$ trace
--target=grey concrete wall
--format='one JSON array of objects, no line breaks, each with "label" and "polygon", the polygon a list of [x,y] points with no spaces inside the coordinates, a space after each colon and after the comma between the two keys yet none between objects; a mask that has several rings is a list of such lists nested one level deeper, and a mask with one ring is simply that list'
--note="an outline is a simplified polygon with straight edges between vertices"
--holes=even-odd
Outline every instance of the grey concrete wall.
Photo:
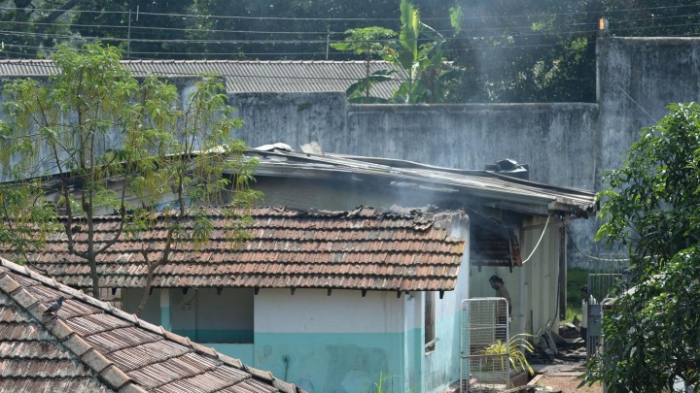
[{"label": "grey concrete wall", "polygon": [[596,190],[600,190],[601,185],[600,181],[603,171],[619,167],[624,153],[634,141],[638,139],[642,128],[656,124],[667,112],[666,108],[669,103],[686,102],[697,102],[700,98],[700,39],[694,38],[615,38],[598,40],[598,98],[600,109],[599,127],[601,131]]},{"label": "grey concrete wall", "polygon": [[345,94],[333,93],[309,94],[302,93],[288,94],[272,94],[268,93],[231,95],[231,102],[238,110],[238,116],[246,121],[239,135],[252,147],[278,142],[284,142],[292,146],[295,150],[299,150],[299,146],[314,140],[323,141],[322,147],[331,153],[330,146],[344,145],[346,138],[346,99]]},{"label": "grey concrete wall", "polygon": [[[232,104],[239,108],[239,116],[247,122],[239,135],[251,146],[283,141],[298,150],[300,145],[317,140],[325,151],[340,153],[397,158],[444,166],[471,169],[482,169],[485,164],[501,158],[512,158],[531,165],[531,180],[601,191],[603,171],[617,167],[630,144],[638,138],[641,127],[655,124],[666,112],[665,106],[673,102],[698,101],[700,94],[700,38],[605,38],[598,42],[598,103],[426,105],[347,105],[344,93],[305,94],[239,94],[231,97]],[[601,246],[594,244],[592,239],[597,225],[593,219],[575,225],[573,230],[576,246],[583,251],[598,253]],[[187,83],[179,86],[184,92]]]},{"label": "grey concrete wall", "polygon": [[[531,180],[598,191],[604,187],[602,176],[605,171],[618,167],[629,146],[639,137],[641,128],[655,124],[665,115],[668,103],[700,100],[700,38],[606,38],[598,41],[598,103],[426,105],[347,105],[342,94],[248,95],[233,98],[246,122],[244,138],[251,146],[283,141],[298,150],[299,145],[315,140],[328,152],[397,158],[456,168],[482,169],[484,164],[506,157],[531,165]],[[569,247],[570,261],[584,261],[579,252],[615,258],[615,254],[592,240],[598,225],[597,220],[578,221],[572,226]]]},{"label": "grey concrete wall", "polygon": [[398,158],[441,166],[471,169],[483,169],[485,164],[504,158],[512,158],[521,163],[531,163],[531,179],[562,185],[589,188],[593,184],[594,174],[591,158],[595,156],[595,149],[597,109],[596,104],[563,103],[559,104],[422,105],[353,106],[348,109],[348,132],[351,143],[347,146],[360,154]]},{"label": "grey concrete wall", "polygon": [[545,104],[399,105],[347,105],[343,94],[250,94],[233,96],[232,100],[245,122],[241,136],[251,146],[283,141],[298,150],[300,145],[317,140],[324,151],[338,153],[395,158],[442,166],[469,169],[483,169],[484,165],[503,158],[512,158],[521,163],[531,163],[533,180],[590,189],[594,183],[594,162],[597,134],[597,105],[577,103]]},{"label": "grey concrete wall", "polygon": [[[592,190],[596,183],[596,158],[598,154],[598,108],[596,104],[571,103],[550,104],[392,105],[346,105],[344,95],[327,94],[315,96],[274,94],[234,97],[234,102],[245,122],[242,137],[252,146],[283,141],[298,150],[300,145],[316,140],[328,152],[402,159],[448,167],[471,169],[483,169],[485,164],[504,158],[512,158],[531,165],[531,180]],[[587,251],[596,246],[592,241],[596,222],[576,222],[571,229],[572,243]],[[573,250],[569,255],[573,265],[586,264]],[[268,194],[269,200],[274,200],[274,190],[263,190]],[[321,196],[307,198],[320,204]],[[332,199],[336,202],[344,198]]]}]

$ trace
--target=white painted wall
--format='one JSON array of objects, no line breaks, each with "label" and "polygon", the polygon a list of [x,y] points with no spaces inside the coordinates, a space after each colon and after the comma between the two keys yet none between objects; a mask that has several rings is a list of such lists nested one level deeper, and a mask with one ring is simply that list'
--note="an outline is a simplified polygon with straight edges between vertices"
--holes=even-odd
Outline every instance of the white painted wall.
[{"label": "white painted wall", "polygon": [[329,297],[326,289],[297,289],[293,296],[290,289],[261,289],[255,300],[255,366],[272,372],[311,393],[322,392],[355,392],[368,391],[380,378],[390,376],[384,387],[386,392],[401,393],[406,392],[406,361],[404,355],[406,344],[406,335],[404,331],[404,305],[415,300],[407,300],[404,293],[397,299],[397,292],[368,291],[364,298],[360,290],[333,290]]},{"label": "white painted wall", "polygon": [[[554,330],[558,330],[558,302],[559,246],[559,220],[551,219],[541,243],[533,255],[530,261],[525,264],[525,287],[524,291],[525,299],[525,325],[526,332],[535,334],[549,322]],[[521,243],[523,258],[530,255],[541,235],[546,221],[546,217],[538,217],[525,224],[522,232]]]},{"label": "white painted wall", "polygon": [[[558,327],[557,297],[558,290],[559,224],[552,218],[542,241],[530,260],[522,267],[515,267],[511,273],[509,267],[494,267],[482,266],[480,270],[477,266],[470,267],[470,297],[495,297],[495,291],[491,288],[488,279],[495,274],[502,278],[511,296],[513,311],[513,319],[510,326],[511,336],[520,333],[535,333],[549,321],[555,318],[554,329]],[[524,260],[530,255],[540,237],[547,217],[535,217],[525,223],[520,234],[521,255]]]},{"label": "white painted wall", "polygon": [[424,353],[424,359],[422,367],[423,380],[421,384],[422,391],[441,391],[452,383],[456,382],[459,378],[460,350],[460,337],[459,324],[461,312],[461,302],[469,297],[469,289],[470,285],[469,276],[469,219],[465,216],[454,216],[448,229],[448,234],[455,238],[461,239],[466,242],[465,252],[461,261],[460,268],[455,290],[444,292],[442,300],[439,296],[439,292],[426,292],[422,293],[424,301],[427,296],[433,296],[435,300],[435,335],[437,339],[433,353]]},{"label": "white painted wall", "polygon": [[397,299],[397,292],[375,291],[368,291],[364,298],[359,290],[333,290],[331,296],[327,296],[327,289],[296,289],[294,296],[289,289],[261,289],[255,300],[255,331],[262,333],[395,333],[404,331],[403,310],[404,295]]}]

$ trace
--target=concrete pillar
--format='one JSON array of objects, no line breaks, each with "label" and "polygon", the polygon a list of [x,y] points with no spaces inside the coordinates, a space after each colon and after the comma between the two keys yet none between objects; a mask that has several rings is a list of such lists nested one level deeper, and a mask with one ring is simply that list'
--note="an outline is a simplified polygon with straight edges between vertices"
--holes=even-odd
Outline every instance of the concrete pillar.
[{"label": "concrete pillar", "polygon": [[170,293],[169,288],[160,288],[160,306],[161,322],[161,326],[170,332],[172,330],[171,325],[170,299]]}]

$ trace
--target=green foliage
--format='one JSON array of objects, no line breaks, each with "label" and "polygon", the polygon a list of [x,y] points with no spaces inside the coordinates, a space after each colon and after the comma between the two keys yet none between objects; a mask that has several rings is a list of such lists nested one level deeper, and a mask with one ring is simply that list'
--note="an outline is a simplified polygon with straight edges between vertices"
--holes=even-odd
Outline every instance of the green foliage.
[{"label": "green foliage", "polygon": [[389,39],[397,35],[395,32],[389,29],[374,26],[363,28],[346,30],[346,35],[345,42],[335,43],[329,45],[335,49],[343,51],[350,51],[359,55],[365,55],[366,68],[365,77],[348,88],[346,93],[350,102],[356,103],[360,102],[367,103],[373,103],[387,101],[380,98],[370,96],[372,86],[380,82],[392,80],[393,70],[383,69],[370,73],[370,62],[373,57],[382,54]]},{"label": "green foliage", "polygon": [[[367,54],[367,69],[365,77],[348,88],[347,93],[350,102],[378,103],[394,102],[405,103],[437,103],[446,101],[450,90],[450,83],[459,76],[459,70],[446,61],[444,47],[447,41],[438,31],[421,22],[418,9],[411,3],[406,0],[402,0],[400,5],[401,17],[400,15],[401,26],[397,40],[387,40],[397,34],[389,30],[378,27],[368,27],[363,29],[351,30],[345,33],[349,35],[344,43],[331,45],[337,49],[354,51]],[[396,73],[391,70],[379,70],[370,74],[369,61],[369,54],[381,55],[383,59],[403,69],[406,76],[396,91],[392,100],[388,100],[370,96],[371,86],[377,83],[394,79]],[[462,8],[456,5],[451,11],[451,21],[456,24]],[[359,95],[362,90],[364,95]]]},{"label": "green foliage", "polygon": [[489,361],[496,362],[495,366],[500,370],[505,369],[505,356],[500,357],[498,356],[491,358],[494,355],[506,355],[511,366],[516,371],[527,371],[530,375],[534,375],[534,372],[526,357],[526,353],[533,353],[534,349],[533,345],[527,340],[534,336],[527,334],[519,334],[510,338],[508,343],[498,340],[493,344],[478,352],[479,355],[483,355]]},{"label": "green foliage", "polygon": [[[97,38],[114,45],[122,45],[128,58],[229,59],[325,59],[329,43],[341,41],[341,32],[360,29],[369,20],[383,28],[398,31],[401,12],[396,0],[159,0],[144,2],[129,0],[0,0],[0,18],[6,31],[0,56],[12,58],[35,57],[42,52],[53,53],[58,42],[90,42]],[[447,95],[450,102],[590,102],[595,100],[595,61],[598,17],[608,17],[611,36],[696,36],[700,30],[700,4],[694,0],[675,0],[671,6],[667,0],[598,0],[564,1],[556,0],[488,1],[466,0],[413,0],[414,8],[421,10],[420,17],[445,36],[453,32],[458,35],[442,45],[446,58],[465,71],[452,80]],[[365,59],[364,55],[347,52],[347,57]],[[343,54],[330,52],[337,61]]]},{"label": "green foliage", "polygon": [[696,104],[676,104],[669,106],[670,113],[655,126],[643,130],[642,136],[629,150],[621,168],[610,172],[605,176],[610,188],[602,194],[603,205],[601,210],[602,226],[595,237],[611,245],[620,243],[629,252],[632,289],[618,298],[612,311],[605,315],[603,329],[606,348],[604,354],[591,361],[587,381],[604,381],[612,392],[654,392],[671,391],[676,377],[697,388],[700,383],[700,317],[697,310],[700,305],[700,252],[698,245],[700,225],[700,107]]},{"label": "green foliage", "polygon": [[581,299],[580,289],[583,285],[587,285],[589,271],[585,269],[575,268],[569,268],[567,271],[567,319],[568,321],[572,321],[574,316],[578,316],[580,321],[581,318],[582,297]]},{"label": "green foliage", "polygon": [[[204,75],[184,103],[175,87],[154,77],[145,78],[140,84],[120,62],[121,51],[98,43],[76,50],[64,45],[52,57],[60,72],[52,76],[46,84],[31,79],[9,82],[5,88],[6,102],[4,108],[11,122],[0,122],[0,158],[3,178],[15,182],[2,184],[0,196],[0,240],[14,244],[19,252],[27,252],[30,247],[40,247],[47,234],[56,230],[59,213],[66,216],[61,229],[65,234],[69,252],[90,264],[94,295],[98,293],[97,259],[123,235],[135,236],[156,226],[156,208],[166,202],[159,219],[166,224],[166,250],[155,260],[147,250],[141,250],[149,269],[149,275],[169,257],[169,250],[176,248],[179,241],[188,240],[200,245],[207,241],[213,227],[205,213],[207,207],[231,202],[230,208],[224,209],[230,216],[243,220],[247,210],[259,195],[249,188],[256,162],[244,158],[245,143],[232,136],[243,123],[234,117],[219,77]],[[120,228],[115,238],[103,239],[95,232],[94,216],[111,212],[119,217]],[[41,186],[49,181],[58,196],[55,201],[48,199],[51,189]],[[242,235],[239,227],[231,226],[232,239]],[[74,225],[83,227],[79,234],[74,232]]]},{"label": "green foliage", "polygon": [[391,380],[391,376],[384,375],[383,371],[380,371],[379,378],[378,382],[374,385],[371,391],[371,393],[381,393],[385,391],[384,386],[385,383]]},{"label": "green foliage", "polygon": [[370,96],[370,88],[378,83],[394,80],[393,76],[396,72],[394,70],[386,69],[382,69],[374,72],[362,79],[350,85],[346,91],[346,94],[350,103],[386,103],[391,102],[384,98]]},{"label": "green foliage", "polygon": [[381,27],[372,26],[369,27],[345,30],[346,37],[344,42],[340,42],[329,44],[333,49],[344,51],[349,51],[359,55],[364,55],[368,58],[381,54],[387,41],[396,36],[397,34],[392,30]]},{"label": "green foliage", "polygon": [[[447,101],[451,81],[455,80],[460,74],[459,70],[446,61],[444,47],[446,43],[445,37],[436,30],[420,21],[420,15],[417,9],[407,0],[402,0],[400,5],[401,15],[401,27],[398,41],[390,43],[385,52],[385,59],[390,62],[403,68],[407,76],[393,96],[395,101],[405,103],[438,103]],[[461,8],[453,12],[453,16],[461,12]]]}]

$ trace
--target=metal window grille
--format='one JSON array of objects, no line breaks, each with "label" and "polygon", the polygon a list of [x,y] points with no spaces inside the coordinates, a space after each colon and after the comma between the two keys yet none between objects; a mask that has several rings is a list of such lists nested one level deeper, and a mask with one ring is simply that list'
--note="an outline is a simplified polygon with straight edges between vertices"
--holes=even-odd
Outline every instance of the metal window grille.
[{"label": "metal window grille", "polygon": [[589,358],[596,354],[601,344],[601,335],[602,311],[599,301],[612,295],[614,290],[620,282],[625,282],[624,275],[619,272],[598,272],[596,273],[589,273],[587,282],[589,291],[594,300],[587,307],[587,322],[588,320],[586,343],[586,349],[587,357]]},{"label": "metal window grille", "polygon": [[461,304],[461,319],[460,323],[461,349],[460,380],[461,392],[468,392],[471,386],[476,386],[470,391],[488,391],[492,389],[499,389],[508,388],[510,383],[508,307],[507,299],[501,298],[475,298],[463,300]]}]

